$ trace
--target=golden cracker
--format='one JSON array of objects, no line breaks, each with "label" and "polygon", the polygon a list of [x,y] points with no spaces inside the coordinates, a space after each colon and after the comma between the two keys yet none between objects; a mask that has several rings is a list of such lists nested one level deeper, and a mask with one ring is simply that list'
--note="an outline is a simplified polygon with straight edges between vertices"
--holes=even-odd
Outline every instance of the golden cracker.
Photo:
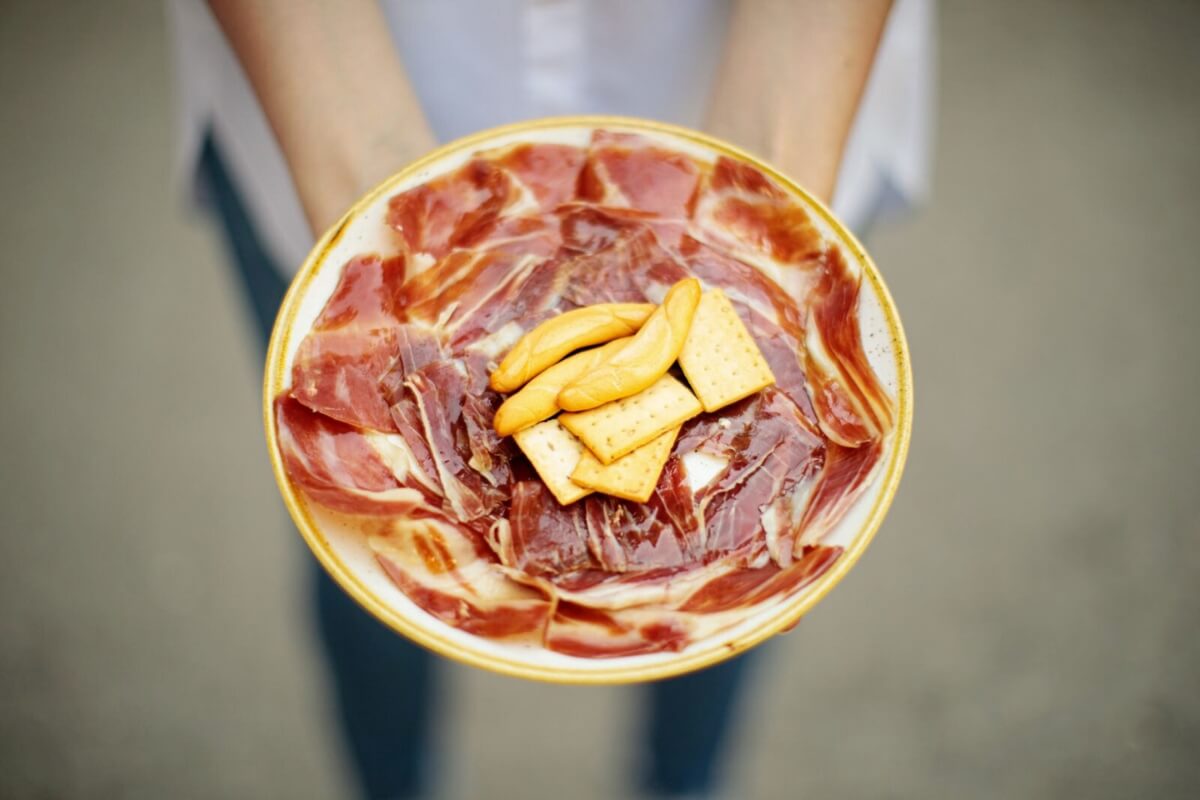
[{"label": "golden cracker", "polygon": [[775,377],[757,344],[723,291],[713,289],[703,294],[696,311],[692,325],[678,359],[682,371],[707,412],[715,411],[775,383]]},{"label": "golden cracker", "polygon": [[575,434],[602,464],[608,464],[646,444],[661,434],[678,426],[701,412],[702,405],[681,382],[668,373],[640,393],[582,412],[561,414],[558,419],[567,430]]},{"label": "golden cracker", "polygon": [[604,466],[593,454],[585,450],[577,466],[571,475],[571,480],[580,485],[602,493],[637,502],[646,502],[653,493],[680,429],[675,428],[660,435],[648,443]]},{"label": "golden cracker", "polygon": [[581,442],[554,418],[515,433],[513,438],[560,505],[568,505],[593,492],[571,481],[569,477],[578,464],[585,451]]}]

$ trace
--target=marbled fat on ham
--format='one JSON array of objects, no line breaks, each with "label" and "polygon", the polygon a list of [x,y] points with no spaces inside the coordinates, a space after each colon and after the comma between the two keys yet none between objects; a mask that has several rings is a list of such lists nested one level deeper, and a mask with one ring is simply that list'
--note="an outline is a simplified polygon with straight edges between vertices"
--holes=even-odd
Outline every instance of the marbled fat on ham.
[{"label": "marbled fat on ham", "polygon": [[[822,542],[868,484],[895,420],[892,403],[866,360],[856,319],[861,275],[822,235],[806,209],[761,171],[723,156],[708,164],[639,135],[596,131],[588,147],[526,142],[478,153],[461,167],[390,198],[387,217],[399,249],[392,255],[361,254],[345,265],[335,291],[297,350],[290,391],[274,401],[279,445],[286,471],[301,493],[360,528],[384,570],[409,599],[442,622],[474,634],[595,658],[677,650],[789,596],[827,571],[842,551]],[[669,285],[692,276],[726,292],[775,373],[777,385],[685,424],[648,503],[636,503],[595,493],[567,507],[559,506],[510,440],[497,437],[490,422],[502,398],[487,387],[488,372],[522,333],[557,313],[599,302],[659,302]]]}]

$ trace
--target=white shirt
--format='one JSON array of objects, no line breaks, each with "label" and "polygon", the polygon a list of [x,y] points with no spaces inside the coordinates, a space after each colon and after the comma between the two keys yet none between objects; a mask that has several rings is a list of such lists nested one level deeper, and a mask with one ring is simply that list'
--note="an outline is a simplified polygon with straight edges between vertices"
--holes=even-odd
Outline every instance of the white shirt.
[{"label": "white shirt", "polygon": [[[696,128],[701,122],[722,50],[729,8],[727,0],[381,0],[384,13],[409,76],[435,134],[444,141],[499,124],[543,116],[594,113],[650,117]],[[205,130],[211,129],[258,230],[277,263],[290,277],[299,267],[313,242],[280,150],[242,70],[203,0],[169,0],[179,103],[178,172],[190,185]],[[854,228],[896,205],[909,205],[922,199],[928,187],[933,101],[933,0],[898,0],[892,9],[843,162],[833,208]]]}]

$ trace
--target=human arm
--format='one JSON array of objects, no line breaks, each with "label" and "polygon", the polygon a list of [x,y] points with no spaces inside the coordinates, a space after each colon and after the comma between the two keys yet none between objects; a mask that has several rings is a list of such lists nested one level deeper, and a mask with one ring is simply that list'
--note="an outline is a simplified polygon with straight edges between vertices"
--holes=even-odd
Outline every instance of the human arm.
[{"label": "human arm", "polygon": [[241,63],[284,154],[300,200],[313,232],[319,234],[366,190],[403,165],[430,150],[436,143],[398,56],[379,5],[371,0],[344,0],[334,3],[317,0],[209,0],[209,5]]},{"label": "human arm", "polygon": [[831,200],[842,155],[892,0],[736,0],[732,9],[728,36],[707,119],[707,130],[765,158],[823,200]]}]

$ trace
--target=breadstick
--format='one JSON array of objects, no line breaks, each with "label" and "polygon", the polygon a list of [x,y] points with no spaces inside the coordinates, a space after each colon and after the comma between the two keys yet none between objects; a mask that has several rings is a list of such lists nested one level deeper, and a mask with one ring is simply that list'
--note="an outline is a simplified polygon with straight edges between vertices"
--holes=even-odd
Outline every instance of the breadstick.
[{"label": "breadstick", "polygon": [[541,324],[521,338],[491,375],[489,384],[496,392],[512,392],[574,350],[605,342],[634,333],[639,329],[656,308],[652,304],[615,303],[594,305],[564,313]]},{"label": "breadstick", "polygon": [[696,278],[688,278],[678,282],[669,290],[662,304],[649,318],[628,344],[603,364],[566,386],[558,396],[558,405],[566,411],[582,411],[641,392],[665,374],[677,357],[686,339],[701,293],[701,286]]},{"label": "breadstick", "polygon": [[554,415],[558,410],[557,397],[562,388],[609,358],[630,341],[630,337],[624,337],[602,346],[584,351],[567,358],[541,372],[516,393],[507,398],[494,415],[493,425],[497,434],[507,436],[533,425]]}]

